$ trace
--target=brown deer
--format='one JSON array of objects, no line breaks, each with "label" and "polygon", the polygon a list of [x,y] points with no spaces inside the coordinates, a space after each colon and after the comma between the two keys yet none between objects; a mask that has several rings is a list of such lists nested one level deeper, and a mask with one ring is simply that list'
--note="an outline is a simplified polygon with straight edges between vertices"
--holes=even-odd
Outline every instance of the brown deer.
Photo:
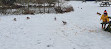
[{"label": "brown deer", "polygon": [[27,17],[27,20],[31,18],[29,17]]},{"label": "brown deer", "polygon": [[15,17],[13,20],[16,21],[17,21]]},{"label": "brown deer", "polygon": [[56,17],[54,19],[56,22]]},{"label": "brown deer", "polygon": [[64,26],[65,25],[68,23],[64,21],[62,21]]}]

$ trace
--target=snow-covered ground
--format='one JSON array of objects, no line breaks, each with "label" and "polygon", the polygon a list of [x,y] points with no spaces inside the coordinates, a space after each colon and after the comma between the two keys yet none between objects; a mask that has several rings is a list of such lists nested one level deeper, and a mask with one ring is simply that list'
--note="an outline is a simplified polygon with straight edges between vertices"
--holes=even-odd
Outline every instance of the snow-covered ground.
[{"label": "snow-covered ground", "polygon": [[[0,49],[110,49],[111,47],[111,33],[103,31],[101,28],[100,19],[101,16],[97,15],[96,13],[98,12],[103,13],[104,10],[107,10],[110,16],[111,14],[111,7],[99,7],[99,3],[91,2],[86,2],[86,3],[71,1],[73,2],[69,2],[74,8],[75,9],[74,12],[67,13],[63,14],[46,14],[28,15],[4,15],[6,16],[0,15]],[[63,25],[62,21],[66,21],[67,23],[67,25]],[[17,21],[13,21],[14,18],[17,18]],[[28,19],[27,21],[26,17],[30,17],[29,21]],[[57,20],[55,21],[54,19],[56,16]]]}]

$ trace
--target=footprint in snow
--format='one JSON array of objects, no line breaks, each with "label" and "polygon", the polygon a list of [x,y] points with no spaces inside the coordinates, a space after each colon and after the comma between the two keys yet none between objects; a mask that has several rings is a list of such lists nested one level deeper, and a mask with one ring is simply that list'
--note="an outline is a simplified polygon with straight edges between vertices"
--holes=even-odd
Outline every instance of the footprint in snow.
[{"label": "footprint in snow", "polygon": [[72,48],[75,49],[77,48]]},{"label": "footprint in snow", "polygon": [[89,30],[89,32],[95,32],[97,30]]}]

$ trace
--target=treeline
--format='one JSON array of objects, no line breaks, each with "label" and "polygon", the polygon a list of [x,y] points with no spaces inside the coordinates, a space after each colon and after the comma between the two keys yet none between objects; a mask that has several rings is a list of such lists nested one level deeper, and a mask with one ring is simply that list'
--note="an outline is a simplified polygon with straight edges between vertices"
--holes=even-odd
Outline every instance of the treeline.
[{"label": "treeline", "polygon": [[0,0],[0,5],[4,4],[5,5],[13,5],[15,3],[19,3],[21,4],[28,3],[26,4],[30,3],[34,3],[38,4],[49,3],[49,4],[52,3],[59,1],[57,0]]}]

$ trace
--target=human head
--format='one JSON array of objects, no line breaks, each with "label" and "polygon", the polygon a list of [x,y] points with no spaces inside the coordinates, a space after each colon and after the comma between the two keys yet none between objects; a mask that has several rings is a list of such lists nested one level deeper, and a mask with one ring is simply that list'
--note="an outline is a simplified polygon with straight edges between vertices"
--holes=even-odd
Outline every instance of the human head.
[{"label": "human head", "polygon": [[107,13],[104,13],[104,16],[107,16]]}]

